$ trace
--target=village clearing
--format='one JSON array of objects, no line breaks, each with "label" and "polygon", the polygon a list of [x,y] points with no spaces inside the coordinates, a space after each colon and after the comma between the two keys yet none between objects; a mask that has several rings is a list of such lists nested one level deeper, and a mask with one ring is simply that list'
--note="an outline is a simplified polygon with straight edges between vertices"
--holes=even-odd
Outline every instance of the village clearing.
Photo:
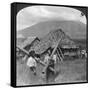
[{"label": "village clearing", "polygon": [[[87,72],[86,67],[86,59],[74,59],[72,60],[65,60],[62,62],[57,62],[57,65],[56,63],[55,68],[57,72],[56,76],[53,77],[55,78],[51,77],[52,78],[56,81],[52,82],[49,82],[49,84],[55,83],[53,84],[62,83],[69,83],[82,82],[86,82],[87,78],[86,80],[87,75],[86,77],[86,70]],[[16,65],[17,63],[16,67],[17,75],[16,79],[17,81],[17,86],[32,85],[36,85],[47,84],[45,81],[44,75],[43,77],[41,73],[41,72],[43,68],[38,62],[37,70],[37,74],[36,76],[34,75],[33,74],[28,67],[27,68],[26,62],[21,62],[21,60],[17,60]]]}]

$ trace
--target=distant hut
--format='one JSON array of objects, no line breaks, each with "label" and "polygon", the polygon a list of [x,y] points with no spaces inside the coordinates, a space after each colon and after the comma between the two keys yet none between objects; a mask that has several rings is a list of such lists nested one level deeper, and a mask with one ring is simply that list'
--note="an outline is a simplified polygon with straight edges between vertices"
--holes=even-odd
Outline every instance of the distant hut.
[{"label": "distant hut", "polygon": [[63,51],[64,56],[74,57],[78,57],[80,54],[80,50],[78,45],[74,44],[75,45],[65,45],[61,46],[61,50]]}]

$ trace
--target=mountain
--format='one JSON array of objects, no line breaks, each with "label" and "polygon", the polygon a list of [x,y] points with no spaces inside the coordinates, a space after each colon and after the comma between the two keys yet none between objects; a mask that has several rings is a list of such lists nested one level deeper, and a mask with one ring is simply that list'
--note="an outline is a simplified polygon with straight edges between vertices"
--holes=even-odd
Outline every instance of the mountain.
[{"label": "mountain", "polygon": [[24,38],[21,37],[17,38],[17,45],[20,45],[28,38]]},{"label": "mountain", "polygon": [[18,34],[22,34],[24,37],[35,36],[40,38],[44,36],[50,32],[52,30],[60,29],[60,28],[69,36],[73,39],[87,38],[86,37],[86,25],[80,22],[74,21],[62,21],[56,20],[58,21],[53,20],[55,21],[51,20],[49,21],[41,22],[32,26],[19,31],[18,30]]}]

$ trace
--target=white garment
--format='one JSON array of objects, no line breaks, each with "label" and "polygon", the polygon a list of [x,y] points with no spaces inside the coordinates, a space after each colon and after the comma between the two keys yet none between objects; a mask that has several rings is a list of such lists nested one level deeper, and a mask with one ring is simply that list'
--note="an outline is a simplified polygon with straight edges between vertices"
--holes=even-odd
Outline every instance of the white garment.
[{"label": "white garment", "polygon": [[57,56],[55,53],[52,58],[56,64]]},{"label": "white garment", "polygon": [[33,57],[29,57],[27,62],[27,66],[32,67],[34,66],[35,68],[37,64],[34,58]]},{"label": "white garment", "polygon": [[50,58],[47,54],[44,59],[45,64],[47,64]]}]

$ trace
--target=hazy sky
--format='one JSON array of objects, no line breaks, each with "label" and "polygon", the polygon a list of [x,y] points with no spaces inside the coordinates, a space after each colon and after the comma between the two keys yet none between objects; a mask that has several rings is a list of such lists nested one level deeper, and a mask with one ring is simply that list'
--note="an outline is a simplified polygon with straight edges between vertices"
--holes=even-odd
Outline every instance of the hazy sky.
[{"label": "hazy sky", "polygon": [[17,17],[17,31],[18,31],[31,26],[36,24],[40,22],[51,20],[57,20],[61,21],[65,20],[78,21],[83,23],[86,24],[86,19],[85,15],[83,16],[81,15],[81,11],[71,8],[66,7],[62,7],[48,6],[31,6],[33,7],[29,7],[25,8],[18,12]]}]

